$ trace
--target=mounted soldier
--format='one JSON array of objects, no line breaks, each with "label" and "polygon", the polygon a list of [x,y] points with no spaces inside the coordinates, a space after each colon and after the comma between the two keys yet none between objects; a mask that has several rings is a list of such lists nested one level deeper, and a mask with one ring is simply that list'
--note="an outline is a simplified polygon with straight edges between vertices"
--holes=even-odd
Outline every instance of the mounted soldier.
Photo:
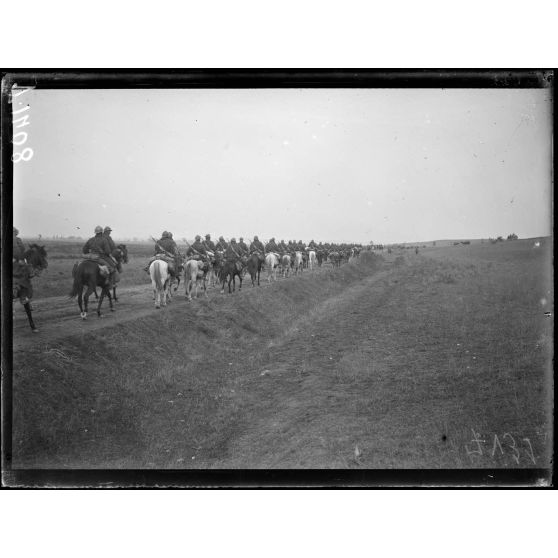
[{"label": "mounted soldier", "polygon": [[30,288],[30,269],[25,258],[25,254],[26,250],[23,242],[19,237],[19,232],[17,228],[13,227],[13,242],[12,265],[12,270],[14,281],[14,288],[17,282],[25,283],[26,286]]},{"label": "mounted soldier", "polygon": [[152,262],[158,259],[165,260],[168,264],[168,271],[171,276],[176,277],[180,264],[180,255],[176,243],[172,238],[172,232],[164,231],[158,241],[155,241],[154,251],[154,255],[147,264],[145,271],[149,274],[149,269]]},{"label": "mounted soldier", "polygon": [[312,238],[308,246],[309,251],[310,250],[316,251],[317,249],[317,245]]},{"label": "mounted soldier", "polygon": [[234,265],[239,273],[241,272],[246,263],[246,257],[244,257],[237,243],[235,238],[232,238],[225,252],[224,256],[226,264]]},{"label": "mounted soldier", "polygon": [[288,252],[288,248],[284,240],[281,240],[278,245],[279,251],[282,255],[287,254]]},{"label": "mounted soldier", "polygon": [[232,238],[225,251],[224,257],[226,261],[230,261],[235,262],[241,259],[241,252],[235,238]]},{"label": "mounted soldier", "polygon": [[274,237],[272,237],[265,247],[265,252],[267,253],[271,252],[278,253],[279,249],[275,241]]},{"label": "mounted soldier", "polygon": [[107,240],[108,241],[111,252],[112,253],[116,248],[116,246],[112,238],[111,239],[111,234],[112,230],[110,226],[106,226],[103,231],[103,235]]},{"label": "mounted soldier", "polygon": [[218,250],[224,252],[226,251],[228,247],[228,243],[225,240],[223,236],[220,236],[216,246],[216,250]]},{"label": "mounted soldier", "polygon": [[196,259],[207,260],[207,250],[204,244],[201,240],[201,235],[196,235],[194,243],[190,245],[186,253],[187,256],[191,256]]},{"label": "mounted soldier", "polygon": [[265,258],[265,248],[263,244],[259,239],[257,235],[255,235],[252,242],[250,246],[250,255],[255,254],[257,255],[260,262],[260,264],[264,262]]},{"label": "mounted soldier", "polygon": [[22,240],[19,237],[19,232],[17,228],[13,227],[13,254],[12,252],[13,263],[16,264],[16,263],[23,264],[25,263],[25,247]]},{"label": "mounted soldier", "polygon": [[210,234],[206,234],[203,243],[206,250],[207,251],[215,252],[216,248],[215,244],[211,239],[211,238]]},{"label": "mounted soldier", "polygon": [[247,255],[251,252],[250,251],[247,245],[244,241],[243,237],[240,237],[238,245],[239,248],[243,254]]},{"label": "mounted soldier", "polygon": [[103,228],[97,225],[94,230],[95,236],[90,238],[83,247],[82,251],[86,258],[96,260],[99,265],[104,265],[108,268],[109,274],[109,284],[114,286],[115,280],[115,273],[118,265],[111,255],[111,248],[108,240],[103,234]]}]

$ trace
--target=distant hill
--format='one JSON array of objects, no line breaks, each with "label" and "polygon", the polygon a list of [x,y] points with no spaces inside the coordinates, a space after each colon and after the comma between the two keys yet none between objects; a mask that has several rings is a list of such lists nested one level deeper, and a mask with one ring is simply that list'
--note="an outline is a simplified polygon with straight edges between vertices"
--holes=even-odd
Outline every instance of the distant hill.
[{"label": "distant hill", "polygon": [[[456,243],[468,242],[472,245],[474,245],[491,242],[489,238],[477,239],[457,238],[459,239],[442,239],[423,241],[409,242],[393,243],[392,246],[417,246],[421,247],[423,246],[432,247],[434,242],[436,243],[436,247],[452,246]],[[552,237],[541,237],[519,238],[518,240],[538,241],[551,238]],[[504,242],[507,242],[505,235],[504,237]],[[386,244],[387,246],[391,244]]]}]

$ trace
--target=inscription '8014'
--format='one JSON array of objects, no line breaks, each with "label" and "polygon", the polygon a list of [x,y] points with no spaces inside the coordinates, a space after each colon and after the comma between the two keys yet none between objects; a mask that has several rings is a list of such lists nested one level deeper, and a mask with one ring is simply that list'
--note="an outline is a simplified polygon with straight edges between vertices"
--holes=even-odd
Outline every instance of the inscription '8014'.
[{"label": "inscription '8014'", "polygon": [[23,88],[20,91],[16,84],[12,89],[13,123],[13,135],[12,142],[14,146],[14,152],[12,156],[12,161],[16,163],[23,161],[29,161],[33,156],[33,149],[30,147],[24,147],[28,139],[28,132],[20,129],[29,125],[29,114],[30,106],[27,104],[21,108],[16,108],[25,103],[21,100],[15,101],[23,94],[30,90],[30,88]]}]

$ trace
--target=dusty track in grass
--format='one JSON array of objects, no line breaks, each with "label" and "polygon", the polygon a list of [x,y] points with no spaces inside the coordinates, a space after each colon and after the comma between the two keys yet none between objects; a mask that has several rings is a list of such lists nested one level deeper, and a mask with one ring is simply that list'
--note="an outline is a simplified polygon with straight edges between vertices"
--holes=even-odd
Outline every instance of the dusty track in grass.
[{"label": "dusty track in grass", "polygon": [[[66,295],[33,300],[34,311],[33,316],[39,333],[31,333],[25,313],[19,303],[14,304],[15,313],[13,325],[13,347],[14,351],[31,347],[37,344],[46,344],[60,340],[69,335],[84,334],[91,331],[97,330],[165,311],[165,309],[155,309],[152,297],[153,292],[146,273],[146,284],[141,286],[117,288],[118,302],[114,303],[114,312],[110,311],[107,298],[103,301],[101,319],[96,315],[97,301],[93,295],[89,299],[88,317],[85,321],[80,318],[77,298],[69,299]],[[198,301],[187,302],[185,295],[183,278],[178,291],[173,292],[172,306],[183,306],[186,312],[188,305],[196,305]],[[236,284],[237,291],[230,296],[247,293],[254,288],[266,288],[270,286],[267,282],[265,273],[261,274],[260,287],[252,287],[249,275],[244,278],[242,291],[238,292],[238,279]],[[323,267],[310,271],[306,269],[302,275],[311,274],[318,276],[332,267],[326,263]],[[228,296],[228,288],[224,289],[226,294],[220,295],[220,287],[208,289],[208,297]],[[298,277],[281,278],[278,273],[278,281],[295,281]],[[204,297],[200,289],[199,301]]]}]

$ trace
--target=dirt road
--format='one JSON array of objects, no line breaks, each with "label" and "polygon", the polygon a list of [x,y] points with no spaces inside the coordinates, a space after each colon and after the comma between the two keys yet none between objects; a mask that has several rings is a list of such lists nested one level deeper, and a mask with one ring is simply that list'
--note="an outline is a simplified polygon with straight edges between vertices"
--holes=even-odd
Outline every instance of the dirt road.
[{"label": "dirt road", "polygon": [[[108,301],[103,302],[101,319],[96,316],[97,301],[94,296],[90,296],[87,320],[81,320],[76,299],[70,299],[64,296],[51,297],[33,300],[33,317],[39,332],[35,333],[31,332],[23,307],[18,303],[14,304],[13,341],[14,352],[40,343],[47,344],[62,339],[66,336],[89,332],[151,315],[157,312],[164,312],[164,309],[155,309],[152,298],[153,292],[146,275],[146,284],[144,285],[117,289],[118,302],[114,304],[114,312],[110,311]],[[183,280],[178,291],[173,292],[172,306],[184,306],[193,305],[195,310],[196,301],[188,302],[185,296]],[[317,276],[332,268],[327,264],[312,271],[305,270],[304,277],[309,273]],[[222,295],[217,287],[208,289],[207,293],[209,298],[228,296],[228,290]],[[243,293],[249,292],[253,288],[248,274],[243,281]],[[266,273],[261,273],[260,288],[266,288],[270,286],[266,279]],[[296,281],[296,277],[283,278],[278,274],[277,281]],[[239,296],[237,292],[229,296]],[[204,296],[200,291],[200,299]]]}]

